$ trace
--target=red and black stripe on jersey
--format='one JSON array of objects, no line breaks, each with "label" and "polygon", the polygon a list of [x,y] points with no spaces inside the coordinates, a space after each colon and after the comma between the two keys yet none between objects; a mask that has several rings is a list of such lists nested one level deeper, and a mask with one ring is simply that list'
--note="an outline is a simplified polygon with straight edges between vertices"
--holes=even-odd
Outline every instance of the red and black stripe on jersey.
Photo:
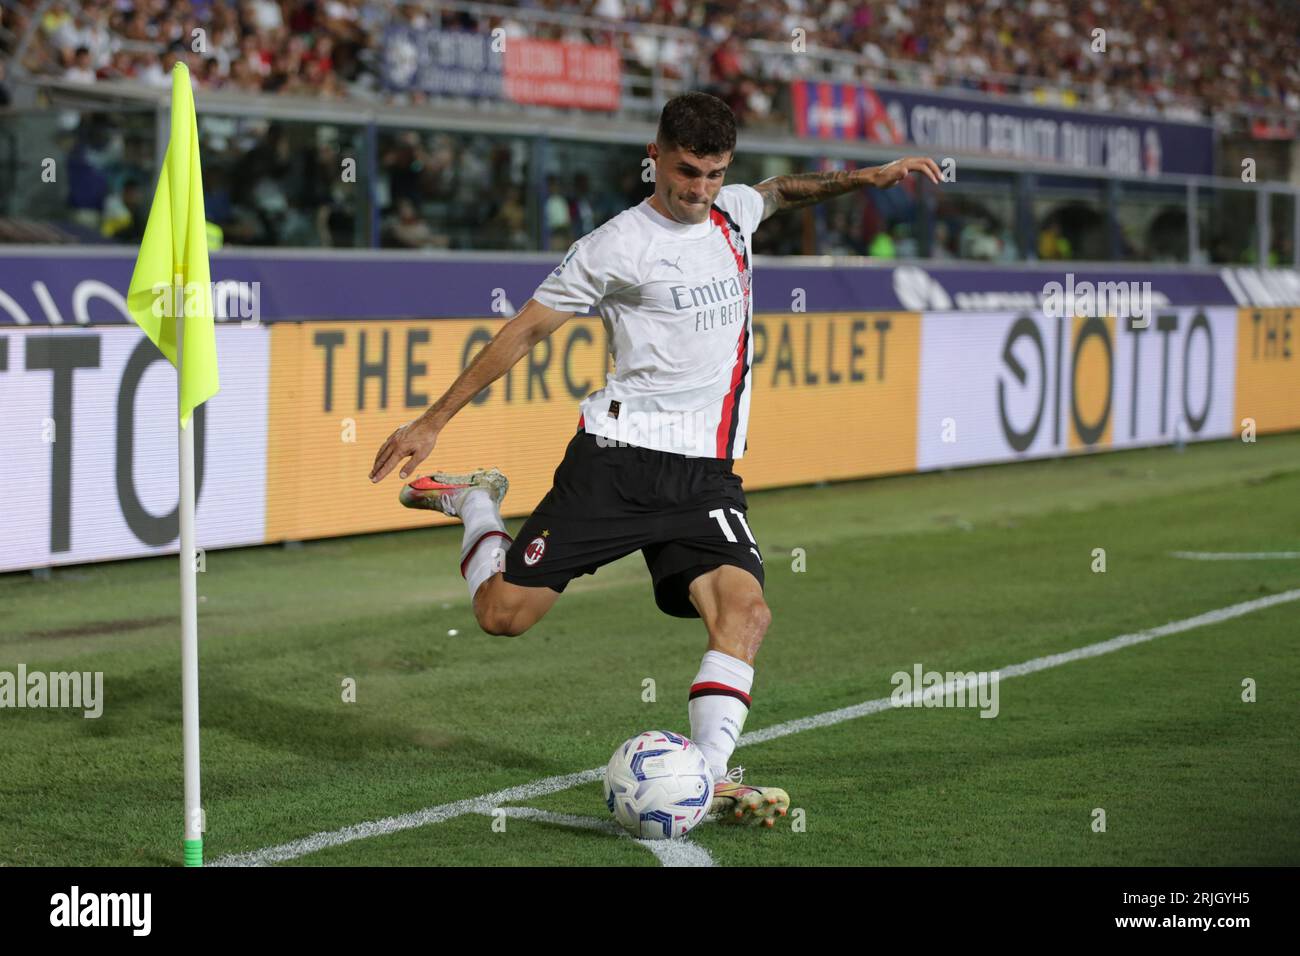
[{"label": "red and black stripe on jersey", "polygon": [[750,257],[739,226],[725,210],[713,204],[710,215],[711,221],[720,228],[735,259],[743,295],[744,321],[739,335],[728,393],[724,399],[716,439],[716,458],[734,458],[734,444],[740,416],[740,404],[749,370],[748,360],[751,310],[750,304],[751,292],[748,280],[750,273]]},{"label": "red and black stripe on jersey", "polygon": [[[750,367],[748,356],[750,343],[751,289],[747,280],[750,274],[750,257],[739,226],[729,214],[715,204],[711,207],[710,220],[720,228],[735,259],[742,291],[745,317],[738,339],[728,393],[724,398],[716,438],[715,455],[719,458],[735,458],[734,445],[740,417],[740,404]],[[585,426],[584,416],[580,413],[577,427],[580,432]]]}]

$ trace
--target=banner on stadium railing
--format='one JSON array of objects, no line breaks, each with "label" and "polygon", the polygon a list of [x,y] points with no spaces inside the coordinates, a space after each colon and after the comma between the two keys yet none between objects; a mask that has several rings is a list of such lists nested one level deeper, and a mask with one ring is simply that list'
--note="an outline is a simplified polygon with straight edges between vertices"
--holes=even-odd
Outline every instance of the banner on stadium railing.
[{"label": "banner on stadium railing", "polygon": [[505,90],[507,98],[515,103],[572,107],[594,110],[614,111],[619,108],[621,91],[620,80],[621,62],[617,48],[582,43],[523,39],[510,39],[505,50]]},{"label": "banner on stadium railing", "polygon": [[[756,287],[751,417],[747,450],[734,468],[750,489],[1234,436],[1248,418],[1259,435],[1300,428],[1300,308],[1233,305],[1233,285],[1262,298],[1287,295],[1285,279],[1256,288],[1258,275],[1150,273],[1152,312],[1144,329],[1110,314],[1065,318],[1045,306],[1042,270],[805,269],[781,266],[763,271]],[[172,552],[176,549],[174,374],[135,326],[121,325],[120,296],[131,273],[99,258],[68,258],[59,270],[13,267],[14,256],[0,261],[0,433],[0,571]],[[398,506],[396,477],[374,486],[367,477],[376,449],[393,429],[428,408],[505,321],[498,317],[228,322],[217,327],[222,390],[201,412],[198,435],[198,544],[211,548],[421,526],[446,520]],[[506,515],[527,515],[544,494],[577,423],[579,400],[601,386],[610,359],[602,321],[578,317],[561,327],[452,420],[423,469],[498,465],[512,478]],[[350,309],[345,283],[377,268],[399,286],[407,265],[458,302],[469,294],[441,275],[442,263],[388,263],[363,270],[318,261],[225,260],[222,273],[267,282],[261,300],[282,316],[290,307],[294,282],[311,309]],[[513,263],[478,278],[526,289],[538,267]],[[845,302],[906,302],[910,308],[852,309]],[[460,285],[478,283],[477,263],[460,264]],[[789,311],[792,289],[816,311]]]},{"label": "banner on stadium railing", "polygon": [[433,96],[453,96],[499,99],[503,96],[504,63],[500,53],[493,50],[491,36],[477,32],[447,31],[430,27],[418,27],[407,24],[391,24],[384,32],[381,44],[381,76],[386,89],[399,92],[417,91]]},{"label": "banner on stadium railing", "polygon": [[915,147],[928,153],[974,154],[1130,176],[1156,176],[1166,173],[1213,175],[1214,131],[1210,124],[1172,121],[1018,104],[989,97],[917,93],[888,87],[796,79],[791,86],[794,128],[799,136]]},{"label": "banner on stadium railing", "polygon": [[516,103],[550,105],[609,111],[619,108],[621,89],[621,62],[617,48],[579,42],[537,40],[393,23],[384,33],[381,48],[383,86],[394,92],[419,92],[432,96],[455,96],[508,100]]}]

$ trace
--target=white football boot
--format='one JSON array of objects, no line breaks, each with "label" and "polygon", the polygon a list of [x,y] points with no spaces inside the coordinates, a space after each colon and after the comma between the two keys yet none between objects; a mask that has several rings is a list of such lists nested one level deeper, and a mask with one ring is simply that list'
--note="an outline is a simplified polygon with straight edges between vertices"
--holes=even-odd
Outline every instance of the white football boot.
[{"label": "white football boot", "polygon": [[476,470],[467,474],[454,474],[439,472],[420,477],[402,487],[399,498],[403,505],[410,508],[432,510],[454,517],[459,517],[459,505],[467,491],[478,488],[487,492],[498,507],[508,491],[508,478],[496,468]]}]

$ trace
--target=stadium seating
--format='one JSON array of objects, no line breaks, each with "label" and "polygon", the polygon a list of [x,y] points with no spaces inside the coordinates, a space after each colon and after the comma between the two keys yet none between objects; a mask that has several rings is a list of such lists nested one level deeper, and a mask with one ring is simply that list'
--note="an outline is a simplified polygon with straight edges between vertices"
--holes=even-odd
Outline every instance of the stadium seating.
[{"label": "stadium seating", "polygon": [[[546,1],[519,5],[556,16],[542,36],[600,42],[616,40],[610,25],[687,26],[699,37],[699,46],[640,44],[626,32],[616,34],[626,58],[652,70],[681,71],[683,57],[697,58],[691,68],[722,88],[742,124],[776,120],[778,77],[769,75],[768,60],[747,47],[751,41],[788,42],[800,30],[811,53],[821,49],[862,54],[861,79],[887,67],[910,63],[922,67],[911,78],[933,84],[954,82],[975,91],[1028,96],[1043,102],[1199,117],[1240,107],[1300,111],[1300,21],[1293,3],[1253,4],[1249,16],[1214,0],[1179,0],[1134,4],[1113,0],[1034,0],[1026,5],[989,0],[886,2],[882,0],[776,0],[762,4],[692,0],[589,0],[581,4]],[[390,18],[426,26],[438,17],[443,30],[528,32],[521,21],[476,12],[472,4],[396,4],[374,0],[258,0],[197,3],[154,0],[54,2],[45,13],[21,65],[31,72],[87,83],[116,78],[163,85],[174,57],[184,57],[202,88],[340,98],[376,95],[379,45]],[[1,36],[21,37],[39,5],[36,0],[5,0],[0,17]],[[1105,30],[1106,51],[1094,51],[1095,30]],[[206,31],[203,50],[193,51],[195,29]],[[587,13],[580,27],[566,15]]]}]

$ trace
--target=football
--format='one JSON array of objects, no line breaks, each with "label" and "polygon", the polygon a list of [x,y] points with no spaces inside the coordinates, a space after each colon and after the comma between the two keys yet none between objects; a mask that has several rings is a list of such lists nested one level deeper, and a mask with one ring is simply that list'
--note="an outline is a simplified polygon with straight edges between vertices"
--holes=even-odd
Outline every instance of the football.
[{"label": "football", "polygon": [[607,807],[621,825],[634,836],[643,839],[669,839],[684,836],[708,814],[713,794],[713,781],[707,760],[699,749],[686,737],[666,731],[655,730],[642,733],[628,740],[615,750],[605,770],[604,789]]}]

